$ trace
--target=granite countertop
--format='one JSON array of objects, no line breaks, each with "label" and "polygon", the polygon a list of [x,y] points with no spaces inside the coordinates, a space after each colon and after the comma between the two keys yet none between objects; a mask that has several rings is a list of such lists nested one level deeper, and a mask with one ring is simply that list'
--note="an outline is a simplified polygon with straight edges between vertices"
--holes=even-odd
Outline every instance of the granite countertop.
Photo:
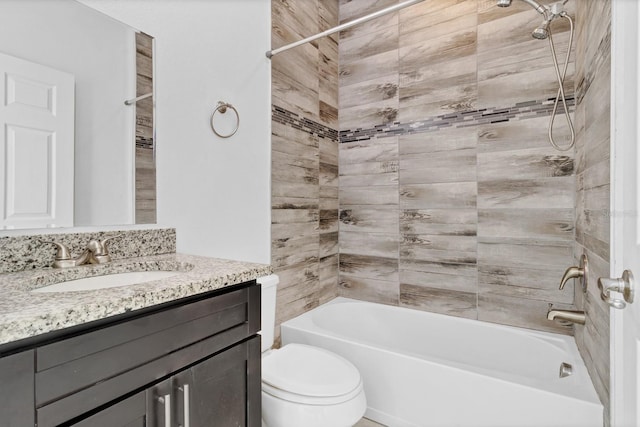
[{"label": "granite countertop", "polygon": [[[101,265],[91,265],[62,269],[46,269],[0,274],[0,345],[96,320],[144,308],[255,279],[272,273],[270,265],[179,254],[167,254],[120,260]],[[33,289],[64,281],[107,274],[137,271],[151,271],[155,270],[178,271],[176,276],[134,285],[87,291],[43,293],[32,293]]]}]

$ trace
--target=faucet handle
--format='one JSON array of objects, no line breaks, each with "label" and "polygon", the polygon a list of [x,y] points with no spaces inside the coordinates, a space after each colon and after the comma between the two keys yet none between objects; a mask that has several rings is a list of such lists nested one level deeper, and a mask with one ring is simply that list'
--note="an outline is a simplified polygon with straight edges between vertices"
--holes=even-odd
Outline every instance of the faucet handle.
[{"label": "faucet handle", "polygon": [[585,293],[587,288],[588,270],[588,260],[585,254],[583,254],[580,259],[580,264],[578,267],[574,266],[568,268],[561,279],[559,289],[563,290],[566,284],[570,279],[575,278],[580,278],[583,290]]},{"label": "faucet handle", "polygon": [[93,239],[88,243],[87,249],[92,252],[91,262],[100,264],[109,262],[111,261],[111,257],[108,250],[108,242],[122,236],[113,236],[101,240]]},{"label": "faucet handle", "polygon": [[51,267],[58,268],[62,268],[73,267],[77,265],[76,261],[71,255],[70,251],[67,246],[61,243],[53,241],[49,241],[39,240],[39,243],[52,244],[56,246],[57,250],[54,261]]},{"label": "faucet handle", "polygon": [[40,243],[47,244],[52,244],[56,246],[57,250],[55,258],[56,261],[67,260],[73,259],[72,258],[70,252],[70,251],[67,246],[63,244],[58,242],[52,241],[39,240]]}]

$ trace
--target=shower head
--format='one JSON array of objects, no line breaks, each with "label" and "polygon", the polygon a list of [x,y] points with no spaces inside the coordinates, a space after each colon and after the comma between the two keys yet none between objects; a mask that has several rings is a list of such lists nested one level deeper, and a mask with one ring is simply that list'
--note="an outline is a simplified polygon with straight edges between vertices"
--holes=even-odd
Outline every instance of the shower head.
[{"label": "shower head", "polygon": [[540,40],[547,39],[549,35],[549,29],[550,19],[545,19],[539,27],[535,29],[532,33],[532,37],[533,37]]},{"label": "shower head", "polygon": [[513,0],[497,0],[497,6],[500,7],[508,7],[511,5],[512,1]]}]

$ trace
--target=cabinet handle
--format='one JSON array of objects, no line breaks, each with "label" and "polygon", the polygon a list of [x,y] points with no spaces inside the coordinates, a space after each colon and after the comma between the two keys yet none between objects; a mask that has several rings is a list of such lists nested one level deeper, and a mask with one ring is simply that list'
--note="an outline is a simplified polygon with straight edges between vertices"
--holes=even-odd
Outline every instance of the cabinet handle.
[{"label": "cabinet handle", "polygon": [[190,427],[190,385],[186,383],[178,388],[183,394],[184,417],[183,421],[184,423],[182,427]]},{"label": "cabinet handle", "polygon": [[167,394],[156,399],[159,401],[162,405],[163,403],[164,409],[165,427],[171,427],[171,417],[172,413],[171,408],[171,394]]}]

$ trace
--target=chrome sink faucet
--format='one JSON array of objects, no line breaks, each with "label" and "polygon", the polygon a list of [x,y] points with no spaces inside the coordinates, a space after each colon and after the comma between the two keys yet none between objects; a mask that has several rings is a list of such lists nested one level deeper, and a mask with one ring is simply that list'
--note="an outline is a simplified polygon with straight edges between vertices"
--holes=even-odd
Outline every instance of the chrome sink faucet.
[{"label": "chrome sink faucet", "polygon": [[108,251],[107,242],[117,237],[117,236],[99,240],[94,239],[90,240],[85,250],[78,257],[72,257],[70,252],[67,246],[61,243],[53,241],[41,241],[41,243],[47,243],[55,245],[57,248],[55,259],[52,265],[53,268],[65,268],[79,266],[85,264],[103,264],[111,261],[111,257]]}]

